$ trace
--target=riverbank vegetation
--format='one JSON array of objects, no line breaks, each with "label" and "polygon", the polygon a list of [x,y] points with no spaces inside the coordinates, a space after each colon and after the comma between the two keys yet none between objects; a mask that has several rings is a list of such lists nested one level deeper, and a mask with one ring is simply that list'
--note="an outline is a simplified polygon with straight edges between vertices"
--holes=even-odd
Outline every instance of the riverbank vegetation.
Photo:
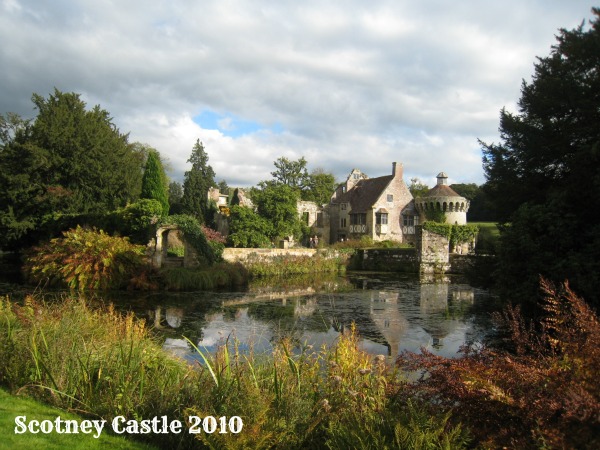
[{"label": "riverbank vegetation", "polygon": [[[69,297],[60,302],[44,303],[31,296],[18,305],[4,298],[0,310],[0,384],[14,392],[26,393],[47,403],[91,417],[111,419],[119,414],[139,419],[163,415],[182,421],[187,416],[241,417],[245,426],[240,434],[149,435],[153,443],[168,449],[173,446],[211,448],[353,448],[464,448],[468,447],[561,448],[598,448],[597,412],[600,408],[600,391],[595,379],[600,369],[600,322],[587,305],[565,285],[558,288],[543,280],[545,318],[537,324],[526,322],[515,307],[498,316],[498,326],[506,332],[504,343],[494,349],[486,347],[464,348],[462,358],[449,359],[429,354],[402,353],[395,366],[384,355],[372,356],[361,350],[355,329],[341,334],[334,346],[313,349],[306,345],[295,346],[285,339],[275,343],[271,354],[257,354],[251,348],[243,353],[230,335],[214,355],[197,348],[197,363],[191,364],[168,355],[144,323],[107,307],[97,308],[80,299]],[[423,374],[413,382],[404,373]]]},{"label": "riverbank vegetation", "polygon": [[199,349],[198,364],[191,365],[165,353],[143,322],[135,320],[132,315],[122,316],[110,308],[96,309],[80,299],[70,298],[49,305],[29,296],[20,306],[4,298],[0,308],[0,358],[4,363],[0,370],[0,384],[13,391],[20,391],[50,404],[88,416],[110,420],[118,415],[139,419],[165,415],[171,420],[182,420],[191,415],[240,416],[245,424],[240,434],[150,435],[149,440],[164,448],[199,446],[203,448],[347,448],[350,443],[362,442],[365,446],[392,447],[464,448],[469,436],[460,426],[448,424],[449,414],[426,414],[418,401],[406,403],[397,399],[404,377],[383,357],[370,355],[359,349],[356,330],[343,334],[333,347],[318,349],[295,349],[285,340],[276,344],[271,354],[240,353],[233,336],[214,356]]},{"label": "riverbank vegetation", "polygon": [[251,278],[273,277],[281,277],[291,275],[307,274],[319,272],[326,273],[345,271],[344,258],[330,255],[324,255],[318,254],[314,256],[288,255],[277,256],[267,259],[263,258],[258,254],[250,254],[244,264]]}]

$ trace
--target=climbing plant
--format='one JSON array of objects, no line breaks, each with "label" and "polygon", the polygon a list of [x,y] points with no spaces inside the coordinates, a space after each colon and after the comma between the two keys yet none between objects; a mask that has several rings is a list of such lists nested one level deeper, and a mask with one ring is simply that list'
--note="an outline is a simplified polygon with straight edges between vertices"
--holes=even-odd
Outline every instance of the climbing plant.
[{"label": "climbing plant", "polygon": [[452,246],[466,242],[470,242],[476,238],[479,228],[475,225],[456,225],[426,221],[423,225],[423,229],[447,238]]},{"label": "climbing plant", "polygon": [[199,257],[203,258],[208,264],[212,264],[217,261],[218,257],[213,250],[202,230],[200,223],[195,217],[188,215],[170,215],[161,221],[160,226],[169,225],[176,225],[183,233],[186,239],[197,252]]}]

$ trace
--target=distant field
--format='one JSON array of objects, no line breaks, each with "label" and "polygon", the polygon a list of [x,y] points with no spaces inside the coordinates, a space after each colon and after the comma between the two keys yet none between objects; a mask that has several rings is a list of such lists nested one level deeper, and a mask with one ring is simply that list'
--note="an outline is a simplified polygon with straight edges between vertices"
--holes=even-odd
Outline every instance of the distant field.
[{"label": "distant field", "polygon": [[76,420],[80,422],[82,418],[58,409],[47,406],[28,398],[10,395],[5,391],[0,389],[0,449],[63,449],[76,450],[109,448],[114,449],[150,450],[156,448],[109,434],[105,427],[98,440],[91,435],[79,434],[59,434],[54,432],[47,434],[37,433],[39,434],[15,434],[15,417],[20,416],[26,416],[28,421],[34,419],[40,421],[47,420],[54,421],[59,415],[62,420]]},{"label": "distant field", "polygon": [[500,232],[496,222],[469,222],[470,225],[475,225],[479,227],[479,233],[477,238],[476,253],[486,253],[495,254],[497,249],[498,241],[499,243]]}]

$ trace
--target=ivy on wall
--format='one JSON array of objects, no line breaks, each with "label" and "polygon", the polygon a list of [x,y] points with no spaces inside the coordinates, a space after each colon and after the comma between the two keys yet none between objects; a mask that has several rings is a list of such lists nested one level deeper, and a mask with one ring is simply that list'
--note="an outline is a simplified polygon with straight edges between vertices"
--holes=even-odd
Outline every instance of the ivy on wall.
[{"label": "ivy on wall", "polygon": [[200,224],[197,219],[189,215],[171,215],[163,219],[158,226],[174,225],[178,226],[185,236],[185,238],[197,252],[199,257],[204,258],[208,264],[212,264],[217,261],[218,258],[207,240]]},{"label": "ivy on wall", "polygon": [[423,225],[423,229],[445,237],[449,240],[451,246],[467,242],[473,241],[477,236],[479,229],[476,225],[456,225],[426,221]]}]

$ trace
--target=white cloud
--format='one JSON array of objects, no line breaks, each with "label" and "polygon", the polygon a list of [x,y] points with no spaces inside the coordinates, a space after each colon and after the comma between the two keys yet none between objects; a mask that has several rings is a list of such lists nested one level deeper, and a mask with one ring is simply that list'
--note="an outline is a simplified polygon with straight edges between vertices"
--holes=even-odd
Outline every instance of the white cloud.
[{"label": "white cloud", "polygon": [[[281,156],[292,158],[306,157],[310,168],[322,167],[342,178],[355,166],[372,176],[390,174],[392,160],[404,162],[405,173],[435,183],[435,174],[444,169],[455,182],[484,182],[478,140],[498,141],[498,113],[503,106],[514,111],[522,79],[530,79],[536,56],[547,56],[559,27],[572,28],[591,15],[592,1],[510,0],[503,2],[378,1],[310,1],[246,2],[234,0],[148,2],[137,0],[116,3],[108,0],[55,2],[3,0],[0,21],[0,66],[0,112],[14,111],[27,116],[32,116],[31,93],[46,95],[54,89],[79,92],[90,105],[99,104],[109,111],[122,132],[131,132],[131,138],[152,145],[170,160],[174,178],[181,179],[195,141],[203,141],[218,179],[225,178],[232,185],[251,185],[270,176],[274,161]],[[204,129],[192,120],[202,111],[211,111],[222,117],[217,130]],[[242,122],[264,126],[262,130],[226,135]]]}]

